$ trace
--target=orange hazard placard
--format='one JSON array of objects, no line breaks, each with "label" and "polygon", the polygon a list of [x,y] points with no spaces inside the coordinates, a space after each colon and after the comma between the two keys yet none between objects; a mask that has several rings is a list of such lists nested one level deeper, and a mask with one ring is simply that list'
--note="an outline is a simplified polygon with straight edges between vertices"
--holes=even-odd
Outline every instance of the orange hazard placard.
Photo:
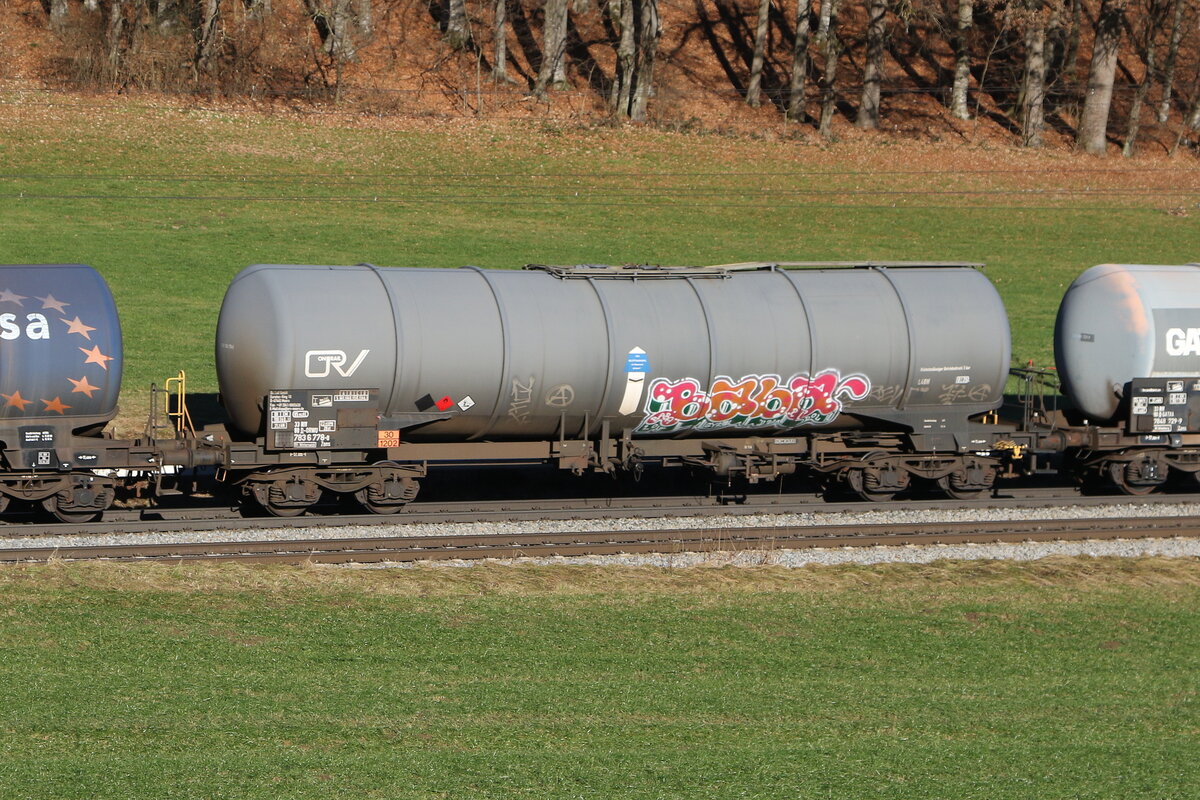
[{"label": "orange hazard placard", "polygon": [[382,448],[389,447],[398,447],[400,443],[399,430],[379,430],[377,433],[377,446]]}]

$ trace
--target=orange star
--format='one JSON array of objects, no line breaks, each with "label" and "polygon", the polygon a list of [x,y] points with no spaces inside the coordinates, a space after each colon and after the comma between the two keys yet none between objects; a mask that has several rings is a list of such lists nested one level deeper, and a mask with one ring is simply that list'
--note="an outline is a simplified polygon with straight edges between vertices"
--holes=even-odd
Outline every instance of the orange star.
[{"label": "orange star", "polygon": [[90,349],[78,348],[89,357],[83,363],[94,363],[98,364],[107,370],[107,361],[114,360],[113,357],[107,356],[102,354],[98,345]]},{"label": "orange star", "polygon": [[87,395],[90,399],[94,392],[100,389],[100,387],[91,385],[85,376],[79,380],[67,378],[73,385],[72,393],[82,393]]},{"label": "orange star", "polygon": [[41,401],[45,406],[45,411],[48,412],[52,411],[60,414],[60,415],[64,414],[64,411],[73,407],[63,404],[60,398],[56,396],[53,400],[49,401],[42,399]]},{"label": "orange star", "polygon": [[26,406],[33,402],[22,398],[18,390],[11,395],[0,393],[0,397],[6,398],[6,407],[16,407],[19,411],[24,412]]},{"label": "orange star", "polygon": [[55,299],[52,294],[42,297],[35,298],[43,302],[42,309],[54,308],[58,313],[65,313],[65,307],[70,304]]},{"label": "orange star", "polygon": [[83,324],[77,315],[73,320],[68,320],[64,318],[59,318],[62,322],[68,325],[68,334],[75,333],[83,336],[90,341],[90,332],[97,328]]},{"label": "orange star", "polygon": [[21,301],[28,298],[16,294],[7,289],[0,291],[0,302],[13,302],[19,305],[23,305]]}]

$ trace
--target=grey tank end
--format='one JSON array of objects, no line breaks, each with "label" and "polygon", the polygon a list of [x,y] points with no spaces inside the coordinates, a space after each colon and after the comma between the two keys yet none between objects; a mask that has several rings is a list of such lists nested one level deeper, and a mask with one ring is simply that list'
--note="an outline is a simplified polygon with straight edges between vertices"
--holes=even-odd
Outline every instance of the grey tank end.
[{"label": "grey tank end", "polygon": [[1054,336],[1056,362],[1066,396],[1090,421],[1101,424],[1115,420],[1129,382],[1135,378],[1164,377],[1200,377],[1200,265],[1105,264],[1092,267],[1080,275],[1067,290],[1060,305]]}]

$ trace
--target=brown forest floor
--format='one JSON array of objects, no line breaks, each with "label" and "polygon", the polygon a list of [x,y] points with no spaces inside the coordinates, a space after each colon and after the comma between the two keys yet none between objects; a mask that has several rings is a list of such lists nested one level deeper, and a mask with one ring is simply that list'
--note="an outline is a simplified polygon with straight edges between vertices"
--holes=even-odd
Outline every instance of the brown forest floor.
[{"label": "brown forest floor", "polygon": [[[419,126],[422,120],[543,120],[586,125],[609,124],[603,90],[612,73],[613,52],[597,9],[572,15],[571,45],[567,54],[572,89],[553,91],[545,101],[528,93],[539,57],[540,10],[514,13],[509,41],[511,86],[489,81],[490,13],[484,5],[468,3],[479,51],[455,53],[442,39],[437,23],[438,9],[423,0],[375,0],[376,30],[341,74],[336,106],[323,91],[320,102],[295,90],[304,86],[328,88],[333,77],[316,53],[310,23],[284,0],[276,0],[274,26],[258,52],[260,73],[240,84],[253,101],[225,93],[222,106],[252,106],[309,113],[359,113],[376,118],[398,118]],[[661,0],[663,31],[649,123],[665,129],[727,133],[734,136],[822,143],[812,124],[786,123],[780,109],[769,100],[756,110],[743,101],[756,2]],[[1012,100],[973,94],[975,119],[963,122],[948,115],[937,87],[951,61],[944,42],[925,31],[910,31],[902,42],[925,40],[929,52],[917,54],[899,40],[887,56],[881,130],[861,132],[853,124],[861,62],[861,10],[850,2],[841,19],[847,48],[839,74],[844,80],[833,136],[842,143],[867,147],[882,141],[909,140],[932,144],[937,152],[955,144],[1011,147],[1019,141],[1019,131],[1003,104]],[[0,4],[0,88],[8,90],[78,88],[81,25],[61,36],[50,31],[41,4],[35,0],[6,0]],[[1137,155],[1164,156],[1175,142],[1181,123],[1179,112],[1164,126],[1153,120],[1156,90],[1147,101]],[[782,14],[771,27],[771,49],[764,77],[764,90],[778,92],[788,73],[791,26]],[[1048,114],[1047,149],[1060,152],[1072,147],[1076,109],[1066,105]],[[1117,154],[1124,131],[1129,92],[1117,92],[1110,121],[1110,153]],[[1128,84],[1139,78],[1144,67],[1134,53],[1122,52],[1118,81]],[[155,64],[187,62],[182,36],[172,45],[166,40],[142,49],[175,46],[175,51],[154,54]],[[188,83],[161,77],[141,83],[166,85],[172,94],[187,93]],[[247,31],[245,17],[227,13],[225,23],[232,37]],[[119,92],[102,86],[92,89],[94,102]],[[1185,52],[1179,63],[1189,65],[1185,79],[1194,71],[1194,54]],[[144,94],[128,83],[118,89],[121,94]],[[73,22],[80,22],[83,11],[72,5]],[[810,86],[809,113],[818,111]],[[1080,64],[1088,56],[1085,40]]]}]

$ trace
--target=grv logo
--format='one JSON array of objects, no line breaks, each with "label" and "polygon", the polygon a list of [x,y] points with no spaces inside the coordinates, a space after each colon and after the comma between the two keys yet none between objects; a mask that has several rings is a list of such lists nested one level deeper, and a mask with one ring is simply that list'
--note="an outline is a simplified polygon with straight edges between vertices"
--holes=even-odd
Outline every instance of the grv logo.
[{"label": "grv logo", "polygon": [[362,363],[370,351],[364,348],[358,355],[354,361],[347,366],[348,356],[343,350],[310,350],[305,353],[305,376],[311,378],[326,378],[334,370],[343,377],[351,377]]}]

